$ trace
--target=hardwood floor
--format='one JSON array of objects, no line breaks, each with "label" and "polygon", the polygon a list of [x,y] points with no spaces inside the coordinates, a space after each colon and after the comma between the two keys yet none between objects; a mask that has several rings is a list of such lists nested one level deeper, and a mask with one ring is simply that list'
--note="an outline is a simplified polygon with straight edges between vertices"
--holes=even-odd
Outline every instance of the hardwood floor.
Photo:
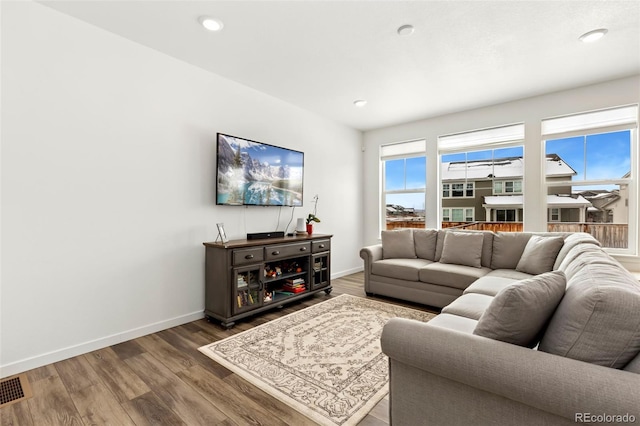
[{"label": "hardwood floor", "polygon": [[[41,426],[50,425],[314,425],[312,421],[244,380],[199,352],[197,348],[322,301],[340,294],[350,294],[366,298],[363,287],[363,272],[333,280],[333,292],[328,296],[322,293],[280,309],[240,321],[230,330],[224,330],[219,324],[210,323],[203,319],[35,369],[27,373],[34,394],[32,398],[5,407],[0,410],[1,425]],[[388,399],[384,398],[361,422],[362,426],[388,425]],[[427,307],[378,298],[385,301],[428,311]]]}]

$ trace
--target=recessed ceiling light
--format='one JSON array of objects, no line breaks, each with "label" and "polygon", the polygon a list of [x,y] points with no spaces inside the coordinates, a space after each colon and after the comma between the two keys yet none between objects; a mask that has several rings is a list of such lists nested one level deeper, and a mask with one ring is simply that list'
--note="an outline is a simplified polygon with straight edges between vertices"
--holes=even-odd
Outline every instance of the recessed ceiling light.
[{"label": "recessed ceiling light", "polygon": [[600,39],[605,35],[607,34],[608,30],[606,29],[595,29],[597,30],[590,31],[584,34],[579,37],[580,40],[585,43],[589,43],[594,42]]},{"label": "recessed ceiling light", "polygon": [[367,103],[367,101],[365,100],[356,100],[352,103],[357,107],[364,107]]},{"label": "recessed ceiling light", "polygon": [[206,16],[200,16],[199,21],[204,28],[210,31],[221,31],[224,26],[222,22],[220,20]]},{"label": "recessed ceiling light", "polygon": [[413,26],[406,24],[408,25],[403,25],[398,28],[397,31],[398,34],[404,36],[413,34],[415,30]]}]

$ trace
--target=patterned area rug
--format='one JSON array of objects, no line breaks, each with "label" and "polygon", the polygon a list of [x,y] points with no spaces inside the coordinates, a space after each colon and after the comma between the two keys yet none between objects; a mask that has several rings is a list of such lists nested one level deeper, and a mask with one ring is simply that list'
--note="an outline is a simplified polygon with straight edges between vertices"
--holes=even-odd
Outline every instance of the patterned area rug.
[{"label": "patterned area rug", "polygon": [[341,295],[264,324],[217,342],[198,348],[205,354],[271,395],[284,402],[321,425],[355,425],[388,393],[388,359],[380,350],[380,337],[383,325],[391,318],[398,317],[427,321],[433,318],[434,314],[349,295]]}]

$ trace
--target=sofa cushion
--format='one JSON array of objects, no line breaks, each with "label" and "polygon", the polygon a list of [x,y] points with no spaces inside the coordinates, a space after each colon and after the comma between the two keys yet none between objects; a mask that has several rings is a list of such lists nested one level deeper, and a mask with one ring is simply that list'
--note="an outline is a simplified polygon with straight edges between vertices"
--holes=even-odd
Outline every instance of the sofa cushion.
[{"label": "sofa cushion", "polygon": [[420,281],[427,283],[456,288],[463,290],[467,288],[472,283],[479,278],[487,274],[491,270],[483,267],[479,268],[471,267],[463,265],[450,264],[446,264],[438,262],[433,262],[420,269],[419,274]]},{"label": "sofa cushion", "polygon": [[589,234],[581,232],[570,234],[564,237],[564,243],[557,257],[552,270],[556,270],[560,269],[560,265],[569,251],[574,247],[578,245],[585,244],[590,244],[600,246],[600,243],[594,237]]},{"label": "sofa cushion", "polygon": [[479,320],[494,298],[486,295],[474,293],[464,294],[442,309],[442,313],[470,318],[475,320]]},{"label": "sofa cushion", "polygon": [[481,233],[447,232],[445,235],[443,248],[440,262],[445,263],[463,265],[479,268],[482,266],[481,263],[482,248],[484,237]]},{"label": "sofa cushion", "polygon": [[498,270],[493,270],[487,274],[487,276],[494,277],[508,278],[516,281],[526,279],[531,277],[534,275],[521,272],[517,271],[513,269],[496,269]]},{"label": "sofa cushion", "polygon": [[495,296],[503,289],[518,281],[511,278],[506,278],[494,276],[487,274],[474,282],[466,289],[464,290],[463,294],[474,293],[484,294],[490,296]]},{"label": "sofa cushion", "polygon": [[410,281],[419,281],[419,269],[433,262],[423,259],[385,259],[374,262],[371,266],[371,274],[376,275],[400,279]]},{"label": "sofa cushion", "polygon": [[427,323],[430,326],[435,326],[445,328],[452,330],[463,332],[468,334],[472,334],[475,328],[478,321],[477,320],[461,316],[450,314],[445,313],[441,313]]},{"label": "sofa cushion", "polygon": [[436,250],[434,261],[440,261],[444,244],[446,233],[451,232],[462,232],[476,234],[481,234],[484,236],[482,250],[481,261],[481,265],[485,267],[491,267],[491,262],[493,247],[493,241],[494,233],[490,231],[464,230],[460,231],[444,230],[439,230],[437,235]]},{"label": "sofa cushion", "polygon": [[575,281],[571,279],[575,274],[581,270],[585,265],[598,263],[599,264],[606,264],[614,267],[615,270],[620,264],[600,247],[592,244],[585,244],[575,247],[566,255],[565,259],[560,265],[559,270],[562,270],[566,275],[569,285]]},{"label": "sofa cushion", "polygon": [[547,237],[532,235],[526,245],[522,255],[515,268],[518,271],[536,275],[551,271],[554,265],[557,256],[565,240],[561,237]]},{"label": "sofa cushion", "polygon": [[442,254],[444,243],[445,236],[448,231],[444,230],[438,230],[437,232],[437,236],[436,249],[434,261],[439,262]]},{"label": "sofa cushion", "polygon": [[623,370],[633,372],[639,374],[640,374],[640,353],[638,353],[624,368]]},{"label": "sofa cushion", "polygon": [[415,252],[418,258],[426,259],[433,261],[435,260],[435,256],[437,237],[437,230],[431,229],[415,229],[413,234],[415,247]]},{"label": "sofa cushion", "polygon": [[405,229],[403,230],[382,231],[381,236],[383,252],[383,259],[402,258],[416,258],[416,254],[413,237],[413,229]]},{"label": "sofa cushion", "polygon": [[613,368],[623,368],[640,350],[640,285],[631,274],[619,265],[615,268],[608,264],[590,263],[584,265],[571,279],[564,296],[552,318],[539,346],[539,350],[566,357]]},{"label": "sofa cushion", "polygon": [[513,232],[499,232],[494,235],[493,242],[493,248],[491,264],[491,269],[515,269],[521,257],[525,247],[531,235],[527,233]]},{"label": "sofa cushion", "polygon": [[511,284],[500,291],[493,299],[491,303],[478,321],[474,334],[500,341],[527,347],[534,347],[538,342],[542,332],[564,294],[566,283],[564,273],[557,271],[545,273]]}]

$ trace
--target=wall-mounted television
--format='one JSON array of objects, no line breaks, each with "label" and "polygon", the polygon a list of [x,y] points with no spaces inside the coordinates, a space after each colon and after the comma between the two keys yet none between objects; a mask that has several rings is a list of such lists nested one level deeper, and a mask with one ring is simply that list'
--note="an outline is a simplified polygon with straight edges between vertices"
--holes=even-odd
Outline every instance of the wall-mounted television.
[{"label": "wall-mounted television", "polygon": [[304,152],[297,151],[225,134],[217,133],[216,205],[282,206],[302,206],[303,194],[303,184]]}]

